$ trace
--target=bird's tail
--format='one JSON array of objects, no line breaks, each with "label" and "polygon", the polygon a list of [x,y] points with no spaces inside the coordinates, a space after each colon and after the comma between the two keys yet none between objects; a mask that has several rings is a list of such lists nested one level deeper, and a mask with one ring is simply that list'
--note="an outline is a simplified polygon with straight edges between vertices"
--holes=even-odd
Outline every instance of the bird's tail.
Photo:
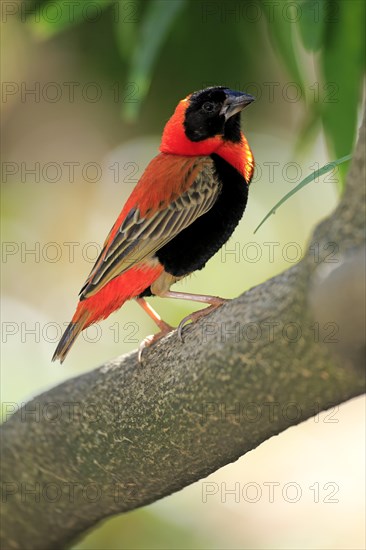
[{"label": "bird's tail", "polygon": [[78,316],[78,309],[76,313],[63,334],[52,358],[52,361],[58,360],[62,363],[81,331],[89,325],[88,320],[89,316],[89,312],[85,310]]}]

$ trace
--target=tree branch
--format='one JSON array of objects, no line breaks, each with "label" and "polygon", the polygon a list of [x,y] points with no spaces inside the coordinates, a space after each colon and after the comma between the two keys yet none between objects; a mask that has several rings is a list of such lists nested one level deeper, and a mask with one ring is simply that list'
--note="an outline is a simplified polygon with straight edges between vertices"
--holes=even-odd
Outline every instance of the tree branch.
[{"label": "tree branch", "polygon": [[[365,127],[363,126],[348,178],[346,191],[336,211],[318,226],[306,257],[296,266],[247,292],[196,324],[185,328],[185,344],[180,343],[175,332],[145,352],[144,367],[138,365],[135,353],[118,358],[93,371],[68,381],[35,398],[10,418],[1,428],[3,443],[2,477],[4,510],[2,540],[3,548],[37,550],[61,547],[105,517],[145,505],[182,488],[236,459],[269,438],[323,410],[364,392],[364,312],[359,288],[363,288],[363,261],[365,201],[364,174]],[[338,245],[337,263],[328,263],[329,243]],[[321,257],[313,257],[315,245]]]}]

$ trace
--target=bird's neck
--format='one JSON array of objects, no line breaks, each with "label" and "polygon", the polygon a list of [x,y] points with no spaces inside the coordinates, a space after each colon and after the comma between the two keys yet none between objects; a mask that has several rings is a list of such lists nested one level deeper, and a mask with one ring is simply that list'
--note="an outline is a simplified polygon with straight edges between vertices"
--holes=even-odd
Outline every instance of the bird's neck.
[{"label": "bird's neck", "polygon": [[220,135],[197,142],[190,141],[185,134],[182,124],[175,119],[171,119],[165,127],[160,148],[161,152],[169,154],[185,156],[209,156],[212,154],[217,154],[232,165],[239,173],[243,175],[248,184],[252,177],[254,169],[254,160],[252,152],[246,139],[242,132],[240,142],[233,142],[226,140]]},{"label": "bird's neck", "polygon": [[249,184],[252,178],[254,170],[254,158],[248,142],[242,132],[241,134],[241,141],[236,143],[228,141],[222,140],[220,145],[215,152],[217,154],[235,168],[238,172],[244,176],[245,181]]}]

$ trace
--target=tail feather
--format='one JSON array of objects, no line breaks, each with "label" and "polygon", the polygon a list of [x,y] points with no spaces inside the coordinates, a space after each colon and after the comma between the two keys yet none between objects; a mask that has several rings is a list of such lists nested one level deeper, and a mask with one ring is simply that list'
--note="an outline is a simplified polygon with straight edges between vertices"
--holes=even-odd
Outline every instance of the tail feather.
[{"label": "tail feather", "polygon": [[86,314],[82,315],[76,322],[71,321],[63,334],[52,358],[52,362],[53,361],[59,360],[61,364],[63,362],[79,334],[87,325],[87,311]]},{"label": "tail feather", "polygon": [[132,267],[110,281],[95,293],[86,298],[79,301],[74,315],[70,323],[64,332],[53,356],[52,361],[58,360],[62,363],[81,331],[85,329],[92,324],[100,320],[105,319],[114,311],[119,308],[128,300],[138,296],[150,287],[152,283],[158,279],[163,273],[163,265],[147,262],[140,267]]}]

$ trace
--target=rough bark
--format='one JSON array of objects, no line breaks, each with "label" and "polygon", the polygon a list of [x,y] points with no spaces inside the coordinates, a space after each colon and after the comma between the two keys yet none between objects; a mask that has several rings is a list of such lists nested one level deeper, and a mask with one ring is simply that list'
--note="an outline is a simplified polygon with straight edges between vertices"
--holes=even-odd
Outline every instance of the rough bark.
[{"label": "rough bark", "polygon": [[[182,488],[235,460],[267,439],[329,407],[343,402],[364,392],[364,359],[365,346],[363,285],[365,230],[365,130],[363,126],[347,181],[346,191],[334,213],[316,228],[307,256],[298,265],[245,293],[196,324],[186,328],[184,345],[173,333],[147,351],[143,367],[138,365],[135,353],[120,357],[88,373],[68,381],[35,398],[2,425],[2,477],[3,499],[2,548],[39,549],[60,548],[105,517],[150,503]],[[329,262],[329,242],[337,245],[336,263]]]}]

